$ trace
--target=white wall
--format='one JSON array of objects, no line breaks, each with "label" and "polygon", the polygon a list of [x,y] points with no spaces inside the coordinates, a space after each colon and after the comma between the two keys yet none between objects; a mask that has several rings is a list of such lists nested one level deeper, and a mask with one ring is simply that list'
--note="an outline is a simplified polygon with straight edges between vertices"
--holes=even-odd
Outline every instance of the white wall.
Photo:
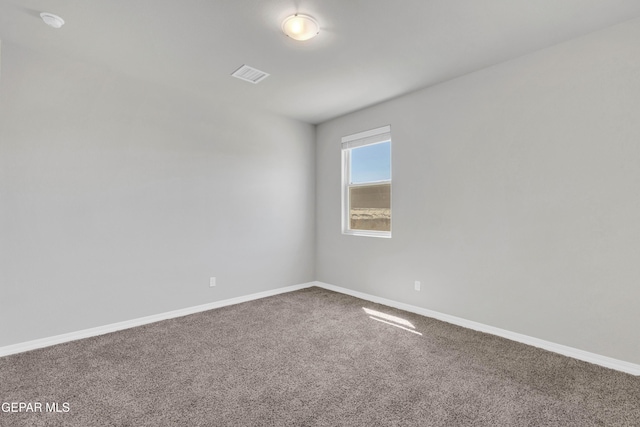
[{"label": "white wall", "polygon": [[[640,288],[640,20],[636,20],[324,123],[317,128],[317,280],[434,310],[633,363],[640,363],[640,341],[638,337]],[[340,137],[388,124],[393,128],[393,239],[381,239],[340,235]],[[423,291],[413,291],[413,280],[422,280]]]},{"label": "white wall", "polygon": [[[28,51],[4,41],[0,89],[0,346],[36,339],[313,280],[314,276],[315,171],[314,126],[268,114],[212,105],[165,88],[114,74],[110,69]],[[209,276],[217,276],[218,287],[208,288]]]}]

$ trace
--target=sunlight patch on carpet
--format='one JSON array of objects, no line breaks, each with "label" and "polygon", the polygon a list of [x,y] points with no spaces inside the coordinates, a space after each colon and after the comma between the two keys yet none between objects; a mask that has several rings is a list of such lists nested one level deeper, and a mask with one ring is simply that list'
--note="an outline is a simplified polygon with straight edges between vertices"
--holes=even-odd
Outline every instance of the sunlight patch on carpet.
[{"label": "sunlight patch on carpet", "polygon": [[422,333],[415,331],[415,326],[410,322],[406,320],[396,316],[390,315],[382,312],[362,307],[366,314],[368,314],[371,319],[393,326],[413,333],[418,335],[422,335]]}]

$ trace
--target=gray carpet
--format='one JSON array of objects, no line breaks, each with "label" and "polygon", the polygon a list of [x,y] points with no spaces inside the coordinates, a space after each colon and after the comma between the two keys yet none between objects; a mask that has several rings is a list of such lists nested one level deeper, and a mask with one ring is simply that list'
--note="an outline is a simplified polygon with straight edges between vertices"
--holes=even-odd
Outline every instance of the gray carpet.
[{"label": "gray carpet", "polygon": [[[635,377],[492,336],[318,288],[312,288],[7,357],[0,359],[0,402],[42,402],[43,413],[0,413],[0,426],[426,426],[640,426],[640,377]],[[69,403],[68,412],[46,412],[44,403]]]}]

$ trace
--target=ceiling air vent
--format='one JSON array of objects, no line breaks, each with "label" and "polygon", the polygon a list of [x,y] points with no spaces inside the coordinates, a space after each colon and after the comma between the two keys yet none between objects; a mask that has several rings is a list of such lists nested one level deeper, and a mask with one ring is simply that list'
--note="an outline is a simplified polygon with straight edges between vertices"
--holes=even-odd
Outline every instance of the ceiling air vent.
[{"label": "ceiling air vent", "polygon": [[269,76],[269,74],[254,68],[246,65],[242,65],[241,67],[231,74],[233,76],[242,80],[250,82],[254,84],[258,83],[264,79]]}]

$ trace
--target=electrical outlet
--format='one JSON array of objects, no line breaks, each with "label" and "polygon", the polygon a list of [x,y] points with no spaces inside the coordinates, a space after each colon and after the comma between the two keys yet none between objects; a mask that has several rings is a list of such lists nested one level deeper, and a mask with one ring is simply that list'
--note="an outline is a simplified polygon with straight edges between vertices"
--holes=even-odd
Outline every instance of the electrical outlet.
[{"label": "electrical outlet", "polygon": [[421,282],[419,281],[415,281],[414,283],[414,287],[415,291],[420,291],[421,289]]},{"label": "electrical outlet", "polygon": [[216,277],[210,277],[210,281],[209,286],[211,287],[215,287],[216,285]]}]

